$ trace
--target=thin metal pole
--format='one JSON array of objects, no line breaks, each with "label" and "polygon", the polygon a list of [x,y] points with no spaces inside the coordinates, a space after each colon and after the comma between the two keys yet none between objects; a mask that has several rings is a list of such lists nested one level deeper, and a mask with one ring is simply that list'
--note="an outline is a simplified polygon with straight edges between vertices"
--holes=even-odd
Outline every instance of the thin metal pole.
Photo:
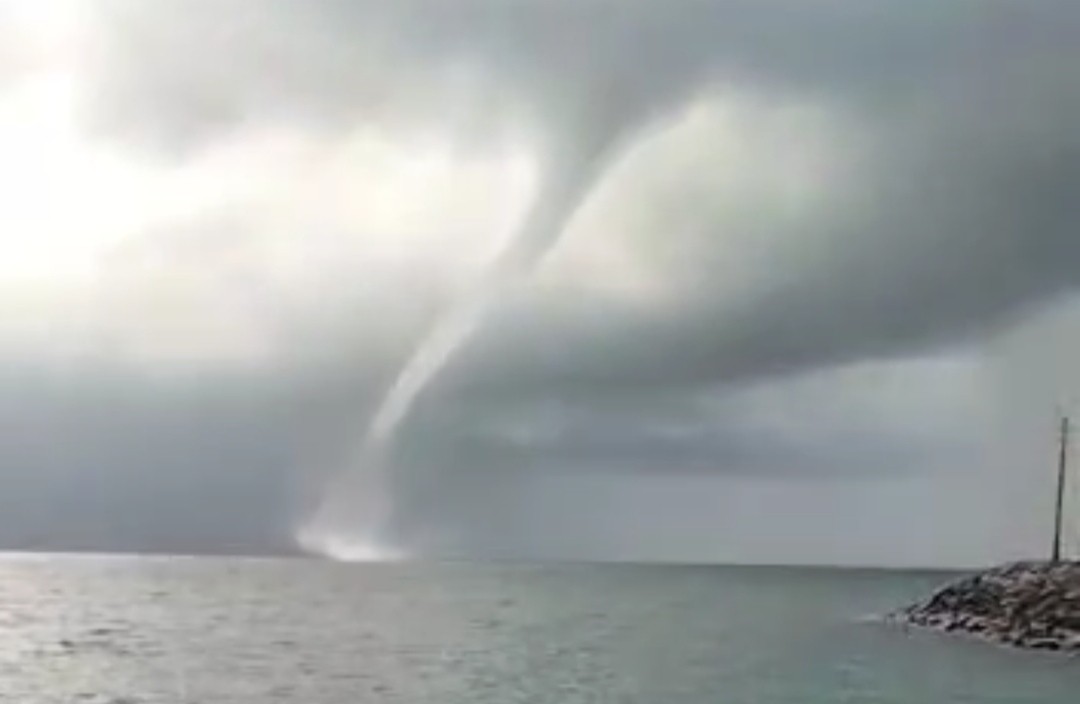
[{"label": "thin metal pole", "polygon": [[1067,416],[1062,418],[1061,423],[1059,457],[1055,513],[1054,536],[1051,561],[1055,563],[1061,561],[1061,548],[1063,513],[1064,490],[1065,486],[1069,436],[1070,432],[1070,421]]}]

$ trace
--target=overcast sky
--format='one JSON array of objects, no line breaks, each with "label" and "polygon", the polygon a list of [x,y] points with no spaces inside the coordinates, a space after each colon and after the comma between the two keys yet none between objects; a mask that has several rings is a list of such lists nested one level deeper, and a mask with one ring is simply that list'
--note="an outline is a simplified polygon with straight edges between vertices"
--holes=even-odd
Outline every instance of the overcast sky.
[{"label": "overcast sky", "polygon": [[361,439],[380,401],[423,337],[499,267],[514,275],[404,421],[383,475],[386,530],[401,551],[425,555],[962,566],[1045,553],[1050,533],[1057,409],[1080,411],[1080,6],[1068,0],[622,0],[156,0],[0,0],[0,548],[268,552],[293,550],[314,507],[329,494],[345,509],[322,546],[341,556],[365,551]]}]

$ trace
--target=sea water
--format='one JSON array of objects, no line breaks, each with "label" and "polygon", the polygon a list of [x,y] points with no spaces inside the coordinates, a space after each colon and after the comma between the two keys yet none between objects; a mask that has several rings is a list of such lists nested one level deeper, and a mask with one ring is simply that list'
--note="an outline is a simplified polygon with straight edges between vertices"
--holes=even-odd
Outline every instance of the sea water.
[{"label": "sea water", "polygon": [[441,704],[492,702],[746,703],[883,702],[902,704],[1075,702],[1080,688],[1080,660],[1068,656],[1014,651],[984,643],[887,625],[878,616],[922,596],[952,574],[817,569],[623,565],[554,565],[442,563],[344,564],[297,559],[14,556],[0,559],[0,701],[21,703],[277,703],[437,702]]}]

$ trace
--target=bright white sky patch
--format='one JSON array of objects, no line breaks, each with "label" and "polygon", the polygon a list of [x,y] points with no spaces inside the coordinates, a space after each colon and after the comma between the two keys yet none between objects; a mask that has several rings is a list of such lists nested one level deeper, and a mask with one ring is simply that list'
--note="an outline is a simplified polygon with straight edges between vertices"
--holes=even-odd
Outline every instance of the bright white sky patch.
[{"label": "bright white sky patch", "polygon": [[437,132],[394,133],[363,126],[332,137],[282,125],[246,130],[175,161],[133,151],[85,132],[79,112],[81,92],[91,89],[80,71],[93,38],[86,5],[29,1],[4,3],[3,9],[22,40],[17,75],[0,89],[0,287],[4,297],[0,334],[16,347],[44,345],[60,357],[91,352],[165,361],[230,359],[265,355],[277,312],[263,310],[275,300],[291,300],[302,307],[334,280],[343,288],[403,276],[439,287],[462,280],[483,265],[514,226],[536,184],[531,151],[509,144],[469,154]]},{"label": "bright white sky patch", "polygon": [[0,186],[5,196],[0,208],[0,245],[4,257],[0,258],[0,283],[66,283],[92,276],[95,259],[106,249],[130,234],[151,216],[151,192],[145,171],[81,139],[72,121],[74,77],[57,72],[38,75],[22,82],[0,101]]},{"label": "bright white sky patch", "polygon": [[[295,310],[336,305],[333,296],[351,288],[379,298],[379,282],[396,281],[397,290],[445,297],[474,279],[516,227],[538,185],[536,145],[498,141],[468,148],[437,127],[394,131],[358,120],[351,129],[326,134],[297,125],[267,123],[228,133],[177,160],[160,158],[87,133],[80,120],[80,92],[88,88],[80,64],[93,24],[78,22],[71,5],[28,10],[23,19],[45,58],[0,95],[0,186],[7,195],[0,208],[0,286],[6,291],[4,333],[63,356],[98,352],[152,362],[265,360],[274,356],[283,303]],[[546,272],[547,294],[615,295],[638,306],[651,306],[692,283],[677,270],[687,240],[721,237],[733,242],[723,262],[729,290],[759,274],[746,254],[777,243],[753,242],[740,227],[748,209],[804,218],[824,207],[838,180],[827,172],[838,141],[828,114],[798,105],[760,106],[735,94],[690,105],[680,118],[631,149],[586,199]],[[708,192],[712,204],[704,211],[685,202]]]}]

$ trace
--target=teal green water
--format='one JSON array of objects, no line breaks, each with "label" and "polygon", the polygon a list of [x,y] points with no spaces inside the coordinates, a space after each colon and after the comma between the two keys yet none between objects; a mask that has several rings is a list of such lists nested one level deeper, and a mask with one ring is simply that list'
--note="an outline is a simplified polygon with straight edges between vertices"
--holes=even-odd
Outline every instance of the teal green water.
[{"label": "teal green water", "polygon": [[921,596],[948,575],[860,571],[648,566],[418,564],[340,565],[310,561],[37,557],[0,560],[0,702],[40,703],[199,702],[213,703],[498,702],[743,703],[880,702],[914,704],[961,702],[1075,703],[1080,689],[1080,661],[1067,656],[1010,651],[995,646],[884,625],[873,617]]}]

